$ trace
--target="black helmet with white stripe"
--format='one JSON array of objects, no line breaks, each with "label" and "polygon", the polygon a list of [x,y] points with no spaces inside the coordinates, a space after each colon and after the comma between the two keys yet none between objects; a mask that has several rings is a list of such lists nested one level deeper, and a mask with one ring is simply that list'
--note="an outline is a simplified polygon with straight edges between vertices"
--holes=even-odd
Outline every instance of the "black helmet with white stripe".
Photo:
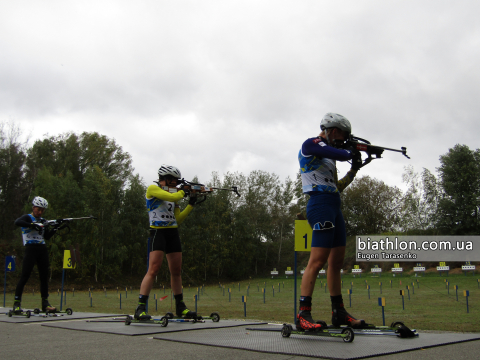
[{"label": "black helmet with white stripe", "polygon": [[34,206],[46,209],[48,208],[48,204],[47,200],[41,197],[38,196],[33,199],[32,204]]},{"label": "black helmet with white stripe", "polygon": [[181,177],[181,173],[179,169],[173,166],[162,164],[158,171],[159,178],[161,179],[167,176],[171,176],[175,178],[180,179]]},{"label": "black helmet with white stripe", "polygon": [[328,113],[326,114],[325,114],[321,121],[320,126],[320,127],[322,131],[330,128],[338,128],[346,133],[347,133],[347,137],[351,132],[351,125],[348,119],[343,116],[339,114],[333,113]]}]

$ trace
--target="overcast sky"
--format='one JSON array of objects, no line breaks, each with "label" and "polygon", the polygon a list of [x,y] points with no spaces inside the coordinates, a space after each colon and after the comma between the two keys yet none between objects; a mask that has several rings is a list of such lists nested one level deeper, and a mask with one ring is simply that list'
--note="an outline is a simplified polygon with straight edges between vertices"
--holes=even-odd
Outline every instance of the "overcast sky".
[{"label": "overcast sky", "polygon": [[[155,177],[161,163],[176,165],[187,180],[197,175],[200,181],[209,181],[212,172],[238,171],[247,174],[253,170],[263,170],[293,179],[298,169],[297,153],[303,141],[318,134],[321,117],[327,112],[339,112],[351,121],[354,135],[368,139],[376,145],[398,148],[406,145],[411,161],[397,153],[386,152],[383,158],[362,169],[361,173],[400,187],[403,168],[411,163],[418,172],[425,167],[434,172],[439,165],[439,156],[458,143],[479,149],[480,65],[480,1],[385,1],[301,1],[219,1],[123,1],[18,0],[0,2],[0,121],[13,121],[26,133],[31,134],[30,146],[36,138],[68,132],[98,132],[112,138],[132,155],[134,168],[149,184]],[[350,166],[343,163],[339,167],[342,176]]]}]

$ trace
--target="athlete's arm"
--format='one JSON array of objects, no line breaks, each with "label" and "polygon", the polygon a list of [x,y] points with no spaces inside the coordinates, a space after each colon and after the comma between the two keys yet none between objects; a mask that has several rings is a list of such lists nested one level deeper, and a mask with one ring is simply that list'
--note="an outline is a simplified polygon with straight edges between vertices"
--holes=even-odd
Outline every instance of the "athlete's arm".
[{"label": "athlete's arm", "polygon": [[342,192],[353,180],[357,172],[356,170],[349,170],[345,176],[340,180],[337,180],[336,183],[337,188],[339,192]]},{"label": "athlete's arm", "polygon": [[189,204],[186,207],[183,211],[180,211],[180,208],[176,206],[174,211],[175,217],[177,221],[177,224],[181,224],[192,210],[193,210],[193,206]]},{"label": "athlete's arm", "polygon": [[24,227],[32,227],[33,222],[28,214],[26,214],[20,217],[21,218],[16,219],[14,224],[17,226]]},{"label": "athlete's arm", "polygon": [[157,186],[152,184],[147,189],[146,195],[147,199],[154,197],[161,200],[173,202],[176,202],[182,199],[185,195],[184,191],[182,190],[179,191],[175,193],[171,193],[164,190]]},{"label": "athlete's arm", "polygon": [[307,139],[302,145],[302,154],[305,156],[314,156],[320,158],[326,158],[339,161],[344,161],[351,160],[353,156],[352,152],[348,150],[342,149],[338,149],[328,145],[326,143],[321,137]]}]

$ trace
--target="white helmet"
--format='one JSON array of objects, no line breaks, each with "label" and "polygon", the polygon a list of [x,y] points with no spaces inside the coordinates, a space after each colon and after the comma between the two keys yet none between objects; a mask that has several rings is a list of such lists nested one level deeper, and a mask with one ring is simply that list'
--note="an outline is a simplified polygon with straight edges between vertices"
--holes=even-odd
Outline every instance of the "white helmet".
[{"label": "white helmet", "polygon": [[47,200],[41,197],[38,196],[33,199],[32,204],[33,206],[40,207],[46,209],[48,208],[48,204]]},{"label": "white helmet", "polygon": [[159,178],[169,175],[179,179],[180,177],[181,179],[181,173],[177,167],[176,169],[176,167],[163,164],[158,171]]},{"label": "white helmet", "polygon": [[333,113],[326,113],[321,121],[320,126],[320,127],[322,131],[329,128],[338,128],[348,134],[352,133],[351,132],[351,125],[348,119],[343,116],[339,114]]}]

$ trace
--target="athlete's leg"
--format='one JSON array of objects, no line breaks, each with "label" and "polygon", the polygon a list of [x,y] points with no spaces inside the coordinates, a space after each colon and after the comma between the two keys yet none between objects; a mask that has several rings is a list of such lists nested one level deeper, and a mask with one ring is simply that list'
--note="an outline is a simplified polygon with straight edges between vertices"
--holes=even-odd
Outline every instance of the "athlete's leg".
[{"label": "athlete's leg", "polygon": [[48,298],[49,294],[48,289],[49,262],[48,250],[46,246],[38,247],[36,258],[37,266],[39,274],[40,282],[41,300],[42,298],[41,307],[42,311],[56,312],[56,308],[50,304]]},{"label": "athlete's leg", "polygon": [[327,282],[329,290],[331,296],[340,295],[341,293],[341,270],[343,266],[345,253],[345,246],[341,246],[339,247],[335,247],[331,249],[328,260],[327,278]]},{"label": "athlete's leg", "polygon": [[183,300],[182,283],[181,271],[182,265],[182,252],[171,252],[166,255],[171,275],[171,285],[175,300],[176,312],[176,316],[183,316],[189,318],[196,318],[196,313],[188,309]]},{"label": "athlete's leg", "polygon": [[327,281],[331,297],[332,307],[332,324],[338,326],[343,325],[347,325],[355,327],[361,327],[365,322],[361,320],[358,320],[351,316],[345,309],[341,292],[341,271],[344,262],[346,243],[346,235],[344,218],[340,210],[339,211],[335,222],[336,224],[334,242],[334,246],[330,254],[328,261]]},{"label": "athlete's leg", "polygon": [[316,247],[312,247],[311,250],[310,258],[302,278],[301,287],[301,296],[312,296],[317,276],[319,272],[323,267],[329,258],[329,256],[331,249],[329,248]]},{"label": "athlete's leg", "polygon": [[143,295],[148,296],[153,286],[154,281],[161,267],[163,261],[164,253],[163,251],[156,250],[150,252],[149,259],[149,267],[147,272],[141,284],[140,290],[140,294]]},{"label": "athlete's leg", "polygon": [[26,246],[23,260],[21,276],[16,288],[15,295],[15,302],[21,302],[21,300],[24,288],[30,276],[32,271],[35,264],[35,253],[34,249],[30,246]]},{"label": "athlete's leg", "polygon": [[171,287],[174,295],[182,294],[182,279],[181,275],[182,263],[182,252],[174,252],[166,255],[171,276]]},{"label": "athlete's leg", "polygon": [[48,290],[49,262],[48,250],[46,246],[38,249],[36,258],[40,281],[40,285],[41,297],[45,299],[49,296]]}]

